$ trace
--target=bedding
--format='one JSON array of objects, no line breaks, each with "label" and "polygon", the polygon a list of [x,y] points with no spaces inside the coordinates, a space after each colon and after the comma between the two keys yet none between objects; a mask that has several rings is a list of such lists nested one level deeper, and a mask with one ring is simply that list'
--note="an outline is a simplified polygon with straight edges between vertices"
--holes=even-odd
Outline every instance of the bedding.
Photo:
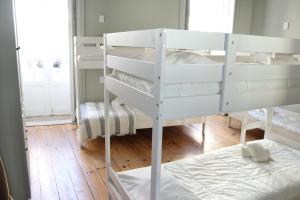
[{"label": "bedding", "polygon": [[[267,149],[270,149],[271,157],[271,161],[258,163],[249,158],[243,158],[241,154],[241,145],[229,147],[212,152],[190,158],[168,163],[162,165],[161,170],[161,199],[166,200],[180,200],[184,199],[197,200],[289,200],[296,200],[300,199],[300,151],[291,148],[282,144],[267,140],[253,141],[252,143],[258,143]],[[150,176],[151,172],[150,167],[146,167],[118,173],[119,178],[133,200],[148,200],[150,196]]]},{"label": "bedding", "polygon": [[[80,134],[78,135],[80,142],[84,141],[88,139],[94,139],[99,136],[105,137],[105,117],[104,102],[89,102],[87,103],[81,104],[80,109],[81,109],[80,130]],[[135,120],[136,122],[136,116],[134,112],[131,108],[126,105],[120,105],[112,104],[109,116],[110,124],[110,135],[118,135],[120,136],[130,134],[136,134]]]},{"label": "bedding", "polygon": [[[152,119],[134,107],[128,105],[124,105],[122,100],[116,99],[116,101],[113,101],[111,105],[112,109],[110,113],[110,134],[112,135],[121,136],[131,134],[135,134],[137,129],[152,128]],[[83,144],[87,140],[105,136],[104,103],[102,102],[88,102],[80,105],[81,113],[81,119],[79,119],[79,127],[77,135],[78,141]],[[164,126],[174,126],[190,124],[202,123],[205,121],[204,117],[194,117],[190,118],[165,121]]]}]

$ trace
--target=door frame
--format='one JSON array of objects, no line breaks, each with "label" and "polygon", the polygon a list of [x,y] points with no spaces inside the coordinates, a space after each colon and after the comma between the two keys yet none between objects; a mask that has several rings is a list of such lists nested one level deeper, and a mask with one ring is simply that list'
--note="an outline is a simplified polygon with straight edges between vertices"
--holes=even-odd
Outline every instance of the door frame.
[{"label": "door frame", "polygon": [[[75,100],[76,102],[75,95],[75,69],[74,53],[74,38],[76,31],[75,32],[75,27],[77,27],[77,24],[74,23],[77,21],[77,4],[76,0],[68,0],[69,28],[69,62],[70,68],[69,66],[70,78],[70,93],[71,109],[71,113],[72,121],[75,122],[76,120],[76,113]],[[76,7],[76,11],[75,9]]]}]

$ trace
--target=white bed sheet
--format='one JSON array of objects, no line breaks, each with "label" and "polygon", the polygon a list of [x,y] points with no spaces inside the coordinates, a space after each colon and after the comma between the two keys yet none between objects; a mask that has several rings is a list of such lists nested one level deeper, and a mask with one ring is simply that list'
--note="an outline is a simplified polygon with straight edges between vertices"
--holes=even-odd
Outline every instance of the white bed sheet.
[{"label": "white bed sheet", "polygon": [[[184,199],[195,200],[282,200],[296,200],[300,199],[300,152],[287,146],[268,140],[255,141],[270,149],[272,160],[264,163],[257,163],[249,159],[244,159],[241,155],[240,150],[241,146],[238,145],[222,149],[209,153],[197,156],[191,158],[168,163],[162,165],[161,192],[161,200],[180,200]],[[119,177],[122,183],[129,193],[133,200],[149,200],[150,188],[150,168],[148,167],[123,172],[119,172]]]}]

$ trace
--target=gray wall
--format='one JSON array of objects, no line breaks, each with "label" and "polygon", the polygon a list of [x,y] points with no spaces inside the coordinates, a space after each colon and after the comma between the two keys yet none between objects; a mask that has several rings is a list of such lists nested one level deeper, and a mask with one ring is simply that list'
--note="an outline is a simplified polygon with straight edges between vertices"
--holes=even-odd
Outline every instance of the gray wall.
[{"label": "gray wall", "polygon": [[[259,35],[274,36],[283,37],[300,38],[300,0],[254,0],[253,10],[252,25],[252,34]],[[285,31],[283,29],[283,22],[289,22],[290,26],[289,30]]]},{"label": "gray wall", "polygon": [[[85,36],[102,36],[103,33],[108,32],[116,32],[144,29],[161,28],[159,27],[168,28],[180,28],[180,18],[186,14],[182,12],[182,7],[185,0],[85,0],[84,9],[85,15]],[[99,70],[87,70],[83,81],[85,81],[86,87],[86,101],[103,101],[103,84],[99,84],[99,76],[103,73]],[[105,15],[105,23],[98,23],[98,15]]]},{"label": "gray wall", "polygon": [[248,34],[252,33],[251,32],[252,11],[253,9],[253,0],[236,0],[235,6],[234,23],[233,33]]},{"label": "gray wall", "polygon": [[16,53],[14,31],[13,13],[11,0],[1,0],[0,3],[0,77],[0,154],[4,162],[6,168],[12,194],[15,200],[24,200],[29,198],[29,184],[26,161],[23,127],[21,113],[20,99]]},{"label": "gray wall", "polygon": [[[185,14],[180,12],[183,0],[85,0],[85,34],[88,36],[97,36],[101,35],[105,32],[116,32],[133,30],[157,28],[161,27],[168,28],[179,28],[180,24],[180,14]],[[105,23],[99,23],[98,21],[98,15],[105,15]]]}]

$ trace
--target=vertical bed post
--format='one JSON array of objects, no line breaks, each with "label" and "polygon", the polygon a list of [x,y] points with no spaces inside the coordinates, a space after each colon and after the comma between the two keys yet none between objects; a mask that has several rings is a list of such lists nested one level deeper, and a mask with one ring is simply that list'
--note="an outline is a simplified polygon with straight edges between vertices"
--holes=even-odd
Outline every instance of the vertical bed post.
[{"label": "vertical bed post", "polygon": [[244,111],[243,114],[241,126],[241,132],[240,139],[240,143],[244,145],[246,144],[246,137],[248,122],[248,111]]},{"label": "vertical bed post", "polygon": [[266,109],[267,111],[266,116],[265,129],[264,138],[268,138],[269,135],[271,131],[272,123],[273,112],[273,108],[268,108]]},{"label": "vertical bed post", "polygon": [[166,33],[163,29],[159,29],[155,31],[155,63],[156,63],[154,71],[154,88],[153,119],[152,142],[151,170],[151,189],[150,200],[160,200],[160,190],[161,168],[162,141],[163,123],[162,109],[163,105],[163,77],[164,67],[166,52]]},{"label": "vertical bed post", "polygon": [[107,182],[107,186],[109,182],[109,171],[111,163],[110,162],[110,129],[109,131],[110,123],[109,117],[110,103],[109,92],[106,88],[106,83],[107,65],[107,58],[106,60],[107,54],[107,47],[106,34],[104,34],[103,43],[104,41],[104,75],[104,93],[105,111],[105,152],[106,168]]},{"label": "vertical bed post", "polygon": [[236,36],[233,34],[226,34],[225,45],[225,60],[223,72],[223,79],[221,103],[221,112],[224,112],[233,111],[229,108],[231,107],[230,102],[231,91],[232,85],[232,78],[233,70],[235,66],[236,62],[236,53],[237,49],[236,44]]}]

